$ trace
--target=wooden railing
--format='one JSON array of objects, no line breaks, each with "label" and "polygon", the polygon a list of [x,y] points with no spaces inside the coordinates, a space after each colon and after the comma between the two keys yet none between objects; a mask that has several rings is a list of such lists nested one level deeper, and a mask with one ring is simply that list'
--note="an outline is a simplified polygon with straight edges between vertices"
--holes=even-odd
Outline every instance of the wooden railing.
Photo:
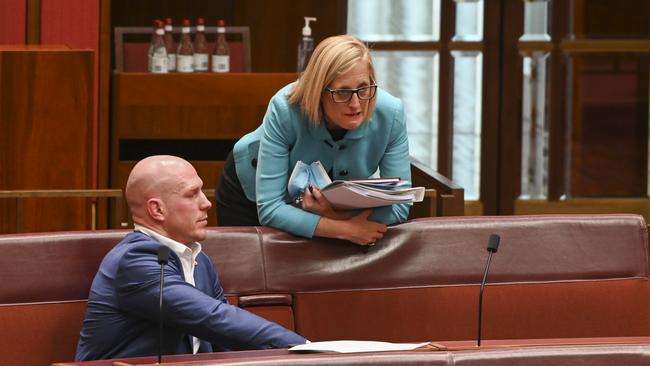
[{"label": "wooden railing", "polygon": [[[115,199],[115,222],[123,222],[124,220],[120,217],[122,212],[123,198],[122,190],[118,189],[72,189],[68,190],[0,190],[0,199],[15,199],[16,203],[16,209],[15,213],[16,221],[16,232],[23,232],[24,208],[24,200],[35,198],[111,198]],[[97,201],[91,202],[91,229],[95,231],[97,220]]]},{"label": "wooden railing", "polygon": [[[437,216],[463,216],[463,190],[445,177],[423,166],[415,160],[412,164],[412,178],[414,186],[427,186],[424,202],[416,203],[412,208],[410,218]],[[16,220],[15,232],[19,233],[23,231],[24,209],[24,200],[38,198],[90,198],[97,199],[101,198],[114,199],[113,219],[114,227],[108,228],[125,228],[133,225],[130,219],[125,217],[124,196],[121,189],[70,189],[68,190],[0,190],[0,199],[14,199],[16,204],[15,216]],[[92,200],[91,205],[91,219],[90,230],[97,230],[97,200]],[[204,194],[213,202],[215,195],[215,189],[203,189]]]},{"label": "wooden railing", "polygon": [[424,201],[413,205],[409,219],[422,217],[441,216],[464,216],[464,189],[446,177],[426,166],[421,162],[411,157],[411,173],[413,186],[423,186],[426,188]]}]

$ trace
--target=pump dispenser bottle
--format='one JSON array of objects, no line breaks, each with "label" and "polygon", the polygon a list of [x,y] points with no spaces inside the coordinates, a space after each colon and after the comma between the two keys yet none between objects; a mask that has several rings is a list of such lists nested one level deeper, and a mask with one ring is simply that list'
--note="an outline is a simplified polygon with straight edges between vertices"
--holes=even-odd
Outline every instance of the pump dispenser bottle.
[{"label": "pump dispenser bottle", "polygon": [[315,21],[318,19],[314,17],[304,17],[305,25],[302,29],[302,36],[298,46],[297,72],[302,72],[306,67],[308,63],[314,49],[314,40],[311,34],[310,21]]}]

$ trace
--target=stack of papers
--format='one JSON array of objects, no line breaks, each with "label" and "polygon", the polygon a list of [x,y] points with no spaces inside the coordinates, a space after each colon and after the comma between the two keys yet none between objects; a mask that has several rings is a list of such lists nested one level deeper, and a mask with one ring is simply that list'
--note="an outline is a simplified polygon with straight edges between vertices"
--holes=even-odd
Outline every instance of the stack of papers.
[{"label": "stack of papers", "polygon": [[411,183],[396,177],[389,177],[347,180],[337,180],[332,182],[321,163],[317,161],[309,165],[298,161],[289,179],[288,188],[289,195],[292,200],[310,186],[318,187],[335,209],[358,209],[379,207],[397,204],[423,201],[425,187],[408,187]]},{"label": "stack of papers", "polygon": [[380,207],[400,203],[419,202],[423,200],[424,194],[424,187],[402,188],[398,188],[409,183],[394,177],[395,181],[387,184],[379,184],[371,179],[343,181],[338,180],[320,189],[322,193],[335,208],[340,209],[354,209]]},{"label": "stack of papers", "polygon": [[302,353],[333,352],[343,353],[366,352],[391,351],[401,351],[414,350],[418,348],[423,347],[429,344],[429,342],[417,343],[396,343],[373,341],[359,341],[343,340],[341,341],[333,341],[313,342],[296,346],[289,348],[289,352]]}]

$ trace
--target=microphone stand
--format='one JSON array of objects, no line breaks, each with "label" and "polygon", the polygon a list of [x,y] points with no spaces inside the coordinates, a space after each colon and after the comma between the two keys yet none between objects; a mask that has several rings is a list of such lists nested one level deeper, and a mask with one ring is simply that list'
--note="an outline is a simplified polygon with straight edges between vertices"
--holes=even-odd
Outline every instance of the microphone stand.
[{"label": "microphone stand", "polygon": [[483,293],[492,256],[497,250],[499,245],[500,237],[495,234],[490,235],[487,249],[489,253],[482,279],[480,288],[478,310],[478,328],[477,343],[477,347],[480,347],[481,343],[482,325],[482,313]]},{"label": "microphone stand", "polygon": [[163,298],[164,276],[163,269],[164,271],[164,263],[161,263],[160,280],[160,285],[159,308],[159,331],[158,354],[158,364],[161,364],[162,355],[163,333],[163,313],[162,315]]},{"label": "microphone stand", "polygon": [[168,262],[170,250],[169,247],[164,246],[160,246],[158,253],[158,262],[160,265],[160,279],[159,302],[159,329],[158,352],[158,364],[162,364],[162,356],[163,334],[163,299],[164,277],[164,267]]}]

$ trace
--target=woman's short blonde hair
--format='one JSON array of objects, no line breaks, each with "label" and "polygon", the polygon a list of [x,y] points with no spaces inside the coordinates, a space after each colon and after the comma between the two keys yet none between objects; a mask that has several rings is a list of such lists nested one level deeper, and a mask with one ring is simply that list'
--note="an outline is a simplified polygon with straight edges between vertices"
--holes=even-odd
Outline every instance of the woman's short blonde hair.
[{"label": "woman's short blonde hair", "polygon": [[[361,60],[367,63],[370,81],[373,85],[375,81],[375,75],[374,68],[368,47],[356,38],[349,35],[340,35],[326,38],[317,45],[304,72],[300,75],[292,90],[288,92],[289,103],[300,105],[303,114],[315,125],[320,124],[322,118],[321,97],[326,87],[342,74],[351,69],[357,62]],[[368,110],[366,114],[366,121],[373,114],[376,102],[376,97],[369,100]]]}]

